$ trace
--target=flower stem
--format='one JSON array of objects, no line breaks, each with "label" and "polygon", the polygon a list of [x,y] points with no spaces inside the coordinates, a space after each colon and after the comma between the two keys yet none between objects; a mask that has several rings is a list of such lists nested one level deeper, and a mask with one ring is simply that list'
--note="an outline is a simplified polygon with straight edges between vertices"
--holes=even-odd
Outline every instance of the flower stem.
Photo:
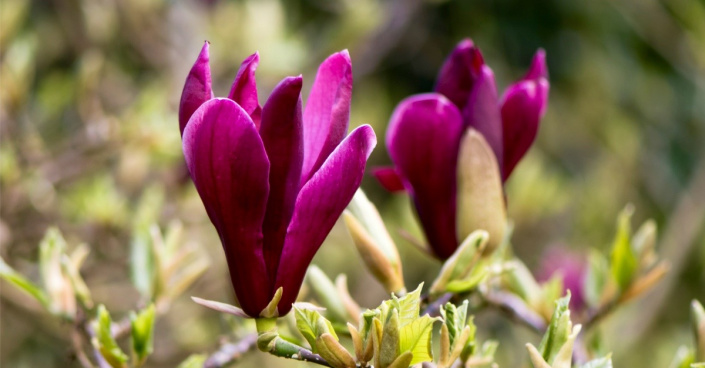
[{"label": "flower stem", "polygon": [[258,334],[257,345],[260,350],[279,357],[309,362],[328,367],[332,367],[329,363],[319,355],[305,348],[283,339],[278,334],[276,324],[276,318],[256,318],[256,323]]}]

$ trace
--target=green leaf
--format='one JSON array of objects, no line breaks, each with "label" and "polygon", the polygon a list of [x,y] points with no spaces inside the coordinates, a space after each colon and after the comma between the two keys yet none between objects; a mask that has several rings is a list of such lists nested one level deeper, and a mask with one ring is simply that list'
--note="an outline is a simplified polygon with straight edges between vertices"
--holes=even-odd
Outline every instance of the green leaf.
[{"label": "green leaf", "polygon": [[43,290],[19,273],[17,272],[6,263],[2,257],[0,257],[0,276],[8,282],[33,297],[45,307],[49,307],[49,302],[47,296]]},{"label": "green leaf", "polygon": [[545,361],[551,363],[563,345],[568,339],[572,329],[572,324],[570,320],[569,302],[570,300],[570,291],[566,296],[560,299],[555,302],[556,306],[548,328],[538,348],[538,350]]},{"label": "green leaf", "polygon": [[379,358],[380,367],[387,367],[393,363],[400,354],[400,329],[399,314],[397,308],[390,311],[390,317],[384,324],[382,332],[382,338],[380,343]]},{"label": "green leaf", "polygon": [[530,305],[535,305],[541,298],[541,288],[531,272],[524,263],[518,259],[514,259],[506,263],[511,270],[505,274],[503,279],[505,284],[508,289]]},{"label": "green leaf", "polygon": [[466,299],[461,306],[457,307],[451,303],[446,303],[441,310],[441,314],[445,325],[447,326],[449,334],[449,338],[451,346],[451,350],[453,350],[455,340],[465,326],[467,313],[468,302]]},{"label": "green leaf", "polygon": [[423,285],[423,282],[414,291],[407,294],[403,298],[398,298],[394,295],[392,295],[392,301],[388,301],[387,303],[391,302],[399,311],[399,322],[401,327],[406,325],[419,318],[420,306],[420,296]]},{"label": "green leaf", "polygon": [[600,304],[603,292],[607,283],[609,275],[609,267],[607,259],[599,252],[595,250],[591,250],[588,259],[588,268],[586,276],[584,280],[584,294],[589,305],[596,308]]},{"label": "green leaf", "polygon": [[400,338],[399,349],[400,353],[404,353],[408,351],[412,352],[413,358],[410,365],[414,365],[423,362],[433,361],[431,346],[432,325],[438,318],[432,318],[425,314],[423,317],[418,317],[412,322],[402,327],[400,331]]},{"label": "green leaf", "polygon": [[457,294],[464,293],[468,292],[476,288],[477,286],[488,278],[490,274],[489,270],[485,267],[477,267],[473,269],[469,278],[462,280],[455,280],[448,283],[446,287],[446,291]]},{"label": "green leaf", "polygon": [[477,230],[468,235],[449,259],[445,261],[439,275],[433,283],[431,287],[430,292],[435,294],[450,291],[450,284],[468,278],[477,262],[480,258],[489,238],[489,234],[485,231],[481,230]]},{"label": "green leaf", "polygon": [[155,274],[153,254],[149,235],[141,232],[135,231],[130,246],[130,274],[133,284],[143,297],[150,299],[152,298]]},{"label": "green leaf", "polygon": [[153,351],[153,335],[155,315],[155,309],[154,304],[149,304],[151,305],[144,309],[138,314],[133,314],[130,316],[131,324],[132,350],[135,358],[136,365],[139,366],[143,364],[146,359]]},{"label": "green leaf", "polygon": [[367,342],[370,330],[372,329],[373,323],[374,318],[380,316],[379,310],[368,310],[362,313],[362,317],[360,321],[360,333],[364,342]]},{"label": "green leaf", "polygon": [[705,361],[705,310],[701,304],[696,300],[691,301],[691,316],[695,341],[695,354],[698,361]]},{"label": "green leaf", "polygon": [[294,307],[297,330],[302,334],[309,344],[314,352],[316,352],[316,339],[324,333],[330,333],[337,341],[337,336],[331,323],[317,312],[319,311],[298,308],[295,304]]},{"label": "green leaf", "polygon": [[107,310],[104,305],[98,305],[97,318],[93,323],[93,327],[95,331],[95,336],[92,340],[93,345],[113,368],[122,368],[127,366],[126,364],[128,357],[121,349],[113,337],[111,331],[112,320]]},{"label": "green leaf", "polygon": [[611,258],[611,272],[621,291],[625,291],[630,285],[636,275],[638,264],[638,259],[631,245],[631,229],[630,222],[633,211],[633,206],[627,206],[620,214],[618,218],[618,228],[613,242]]}]

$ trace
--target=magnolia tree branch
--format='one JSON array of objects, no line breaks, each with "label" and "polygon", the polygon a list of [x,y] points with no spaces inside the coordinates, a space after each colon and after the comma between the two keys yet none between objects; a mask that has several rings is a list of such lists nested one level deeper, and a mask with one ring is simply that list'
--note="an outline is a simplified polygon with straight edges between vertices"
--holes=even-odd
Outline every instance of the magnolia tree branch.
[{"label": "magnolia tree branch", "polygon": [[260,340],[257,344],[261,344],[260,349],[269,353],[275,356],[285,358],[307,362],[310,362],[322,366],[331,367],[330,363],[320,356],[305,348],[285,340],[275,334],[276,335],[271,335],[272,339],[268,341],[264,336],[260,335]]},{"label": "magnolia tree branch", "polygon": [[480,295],[482,296],[485,302],[491,306],[495,307],[507,315],[512,319],[523,324],[540,334],[543,334],[547,326],[545,320],[535,312],[530,309],[520,298],[513,294],[502,291],[481,291]]},{"label": "magnolia tree branch", "polygon": [[257,344],[257,333],[253,333],[244,336],[242,339],[234,343],[226,343],[221,346],[220,349],[215,352],[208,357],[203,366],[205,368],[217,368],[226,366],[238,360],[246,353],[256,348]]}]

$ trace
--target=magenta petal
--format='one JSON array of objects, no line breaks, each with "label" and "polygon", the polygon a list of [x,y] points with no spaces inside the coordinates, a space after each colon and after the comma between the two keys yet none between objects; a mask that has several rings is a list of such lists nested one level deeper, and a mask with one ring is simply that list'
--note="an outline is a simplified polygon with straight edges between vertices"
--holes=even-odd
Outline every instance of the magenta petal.
[{"label": "magenta petal", "polygon": [[542,78],[548,78],[548,69],[546,64],[546,60],[545,51],[542,49],[538,49],[533,57],[531,65],[527,73],[523,79],[526,80],[532,80]]},{"label": "magenta petal", "polygon": [[403,181],[400,175],[397,170],[393,167],[380,167],[372,170],[372,174],[387,191],[392,192],[399,192],[405,190]]},{"label": "magenta petal", "polygon": [[263,108],[260,132],[270,163],[269,183],[270,187],[267,209],[262,228],[264,236],[263,249],[268,271],[271,280],[275,279],[281,253],[284,244],[287,228],[293,212],[296,199],[298,193],[303,159],[303,142],[302,103],[301,99],[302,77],[288,77],[276,86]]},{"label": "magenta petal", "polygon": [[481,70],[467,104],[462,111],[466,126],[472,127],[479,131],[484,137],[496,155],[502,173],[503,153],[502,122],[499,109],[498,99],[494,76],[493,72],[486,64]]},{"label": "magenta petal", "polygon": [[304,121],[304,161],[302,173],[302,182],[304,183],[314,174],[344,137],[347,132],[350,112],[350,103],[352,91],[352,67],[350,57],[347,50],[329,56],[320,66],[313,84],[311,92],[307,101],[303,117]]},{"label": "magenta petal", "polygon": [[205,42],[199,55],[188,75],[182,93],[179,109],[179,123],[182,136],[186,126],[193,113],[205,102],[213,98],[211,75],[209,64],[209,43]]},{"label": "magenta petal", "polygon": [[221,238],[234,288],[242,309],[250,316],[257,316],[270,300],[271,290],[262,253],[262,222],[264,218],[269,188],[268,182],[269,164],[263,143],[250,117],[239,105],[228,99],[212,99],[203,104],[192,116],[183,134],[183,151],[189,171],[210,218]]},{"label": "magenta petal", "polygon": [[239,69],[230,91],[228,97],[238,103],[251,117],[256,126],[259,128],[261,116],[261,109],[258,100],[256,84],[255,72],[259,62],[259,54],[257,53],[251,55],[243,61]]},{"label": "magenta petal", "polygon": [[367,159],[376,144],[376,138],[371,126],[363,125],[354,130],[331,154],[321,167],[302,188],[296,200],[296,207],[288,231],[274,288],[283,287],[283,294],[279,307],[279,315],[287,314],[296,298],[307,268],[314,255],[351,199],[359,186],[363,176]]},{"label": "magenta petal", "polygon": [[508,88],[501,105],[501,114],[503,129],[504,160],[503,181],[507,180],[519,161],[526,153],[534,141],[538,131],[540,120],[544,114],[548,99],[549,83],[544,77],[537,80],[522,81]]},{"label": "magenta petal", "polygon": [[416,206],[419,219],[432,249],[439,258],[446,259],[453,253],[457,246],[456,231],[456,171],[458,151],[464,126],[459,110],[452,102],[440,94],[430,93],[410,97],[401,102],[395,110],[391,118],[387,134],[387,145],[391,158],[404,179]]},{"label": "magenta petal", "polygon": [[459,43],[443,64],[436,81],[435,91],[444,95],[450,100],[462,111],[466,104],[472,90],[484,64],[483,58],[479,48],[475,47],[473,43],[470,39],[465,39]]}]

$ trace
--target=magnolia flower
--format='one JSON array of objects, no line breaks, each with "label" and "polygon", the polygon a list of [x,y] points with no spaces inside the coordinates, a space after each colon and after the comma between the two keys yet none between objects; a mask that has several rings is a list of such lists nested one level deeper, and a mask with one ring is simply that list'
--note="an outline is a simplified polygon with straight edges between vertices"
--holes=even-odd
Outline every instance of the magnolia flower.
[{"label": "magnolia flower", "polygon": [[210,45],[206,43],[186,80],[179,110],[179,118],[183,141],[183,150],[189,172],[207,212],[221,239],[235,292],[241,307],[249,316],[258,317],[280,287],[284,289],[278,308],[279,315],[287,314],[295,300],[309,263],[360,185],[367,159],[376,144],[376,137],[370,126],[364,125],[347,134],[352,86],[352,70],[349,54],[345,51],[333,54],[320,66],[305,108],[301,100],[302,77],[287,77],[276,86],[262,108],[258,103],[255,74],[260,56],[256,53],[243,61],[227,98],[213,98],[208,49]]},{"label": "magnolia flower", "polygon": [[[447,259],[470,232],[458,234],[458,213],[461,209],[457,208],[458,170],[461,170],[459,156],[461,141],[468,131],[479,132],[483,140],[478,144],[489,146],[496,159],[500,188],[535,139],[540,121],[546,108],[549,86],[544,50],[538,50],[525,77],[508,88],[502,97],[498,98],[493,72],[485,63],[479,49],[469,40],[461,41],[441,68],[435,87],[435,92],[408,97],[397,106],[390,120],[386,141],[390,156],[396,167],[376,170],[374,174],[385,188],[392,191],[407,190],[411,195],[428,242],[434,254],[441,259]],[[481,148],[472,148],[467,152],[484,152]],[[478,138],[468,139],[477,143]],[[462,211],[474,211],[465,207]],[[469,224],[460,224],[464,229]]]}]

